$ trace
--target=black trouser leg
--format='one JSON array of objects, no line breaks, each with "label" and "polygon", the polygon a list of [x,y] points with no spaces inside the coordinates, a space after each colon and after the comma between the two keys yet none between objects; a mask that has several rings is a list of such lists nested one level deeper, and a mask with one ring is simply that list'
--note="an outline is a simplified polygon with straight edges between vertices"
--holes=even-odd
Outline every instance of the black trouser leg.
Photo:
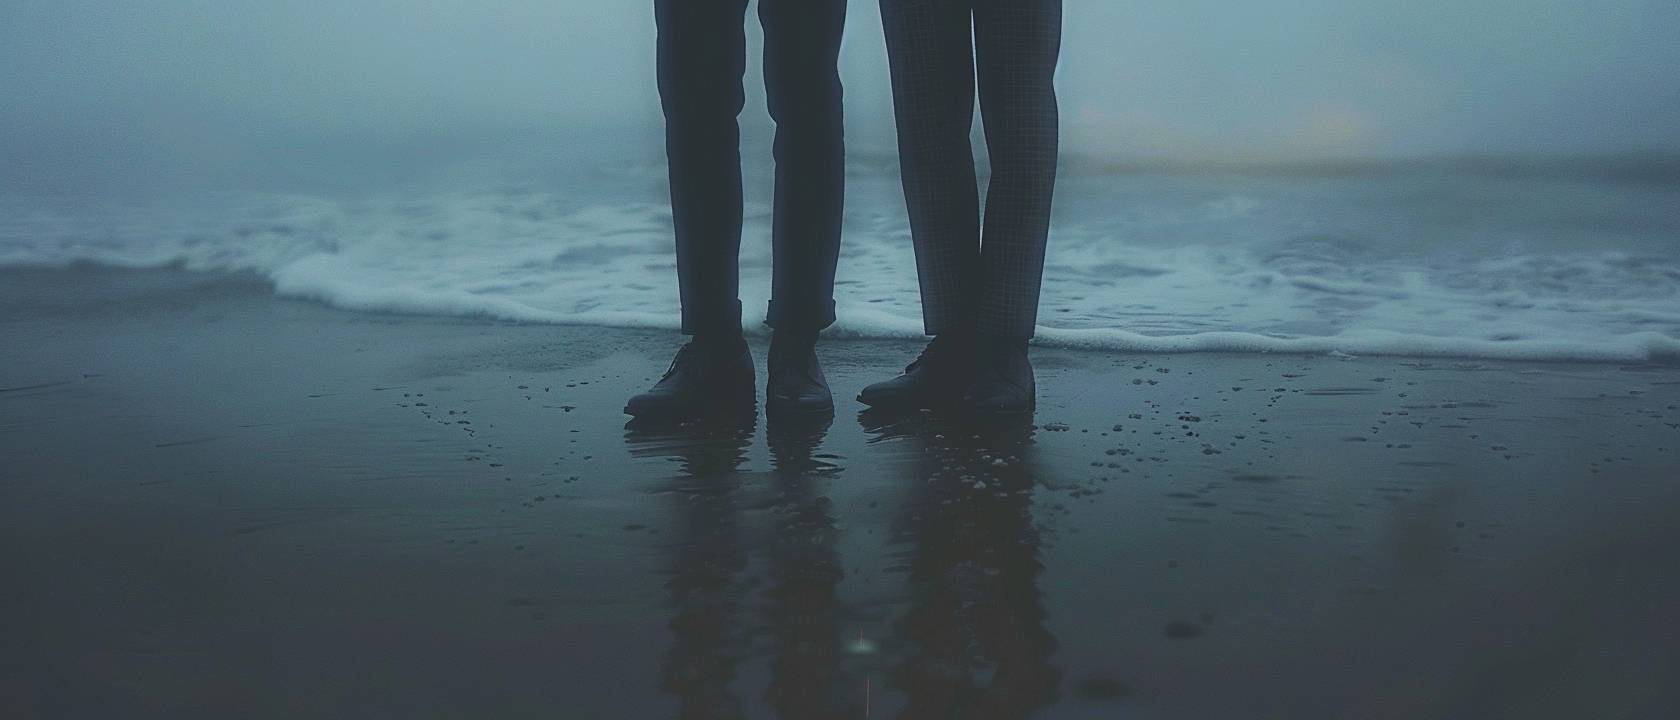
[{"label": "black trouser leg", "polygon": [[962,332],[972,326],[979,286],[980,240],[979,200],[970,139],[975,95],[971,11],[969,0],[880,0],[888,52],[902,176],[916,258],[926,333]]},{"label": "black trouser leg", "polygon": [[846,0],[760,0],[759,11],[765,38],[764,72],[770,113],[776,124],[775,151],[776,168],[772,240],[774,258],[772,292],[766,323],[778,330],[812,334],[834,323],[833,286],[841,236],[845,176],[844,161],[842,88],[837,65],[846,12]]},{"label": "black trouser leg", "polygon": [[1026,339],[1034,334],[1042,281],[1058,155],[1058,107],[1053,81],[1061,44],[1062,0],[975,0],[974,21],[979,97],[992,171],[986,203],[981,251],[982,273],[978,330],[991,335]]},{"label": "black trouser leg", "polygon": [[744,21],[747,0],[656,0],[658,84],[664,113],[683,331],[689,334],[739,334],[740,327],[738,259],[742,222],[742,199],[738,117],[744,103],[745,38]]},{"label": "black trouser leg", "polygon": [[[1034,334],[1057,159],[1057,110],[1053,79],[1061,38],[1061,0],[880,0],[891,66],[906,198],[916,252],[926,331],[931,334],[973,327],[986,334],[1024,338]],[[976,88],[975,72],[992,167],[982,236],[972,151],[969,141]]]}]

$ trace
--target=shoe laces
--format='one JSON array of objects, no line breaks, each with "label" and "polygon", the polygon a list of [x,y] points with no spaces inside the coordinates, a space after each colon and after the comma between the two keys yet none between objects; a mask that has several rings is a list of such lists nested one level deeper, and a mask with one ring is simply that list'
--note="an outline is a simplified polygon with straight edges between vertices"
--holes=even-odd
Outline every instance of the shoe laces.
[{"label": "shoe laces", "polygon": [[694,344],[692,341],[685,344],[678,350],[664,374],[662,376],[662,380],[670,377],[682,366],[686,364],[688,356],[694,353]]}]

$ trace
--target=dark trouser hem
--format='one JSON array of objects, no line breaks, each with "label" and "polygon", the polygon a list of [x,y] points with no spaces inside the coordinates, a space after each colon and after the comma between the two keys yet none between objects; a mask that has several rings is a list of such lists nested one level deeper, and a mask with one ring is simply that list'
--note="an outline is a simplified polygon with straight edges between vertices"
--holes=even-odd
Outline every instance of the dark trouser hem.
[{"label": "dark trouser hem", "polygon": [[978,342],[984,345],[1001,346],[1019,345],[1023,346],[1030,342],[1033,336],[1029,335],[1005,335],[990,333],[982,333],[977,336]]},{"label": "dark trouser hem", "polygon": [[796,303],[782,302],[772,298],[769,304],[764,324],[778,331],[815,334],[832,325],[836,320],[835,302],[831,299],[823,301]]},{"label": "dark trouser hem", "polygon": [[1036,335],[1036,322],[1034,317],[1015,319],[995,319],[989,320],[983,319],[977,326],[977,332],[984,337],[1024,339],[1030,339]]},{"label": "dark trouser hem", "polygon": [[976,335],[973,324],[951,322],[934,324],[924,321],[924,334],[928,336],[972,336]]},{"label": "dark trouser hem", "polygon": [[957,290],[941,295],[931,295],[925,288],[922,296],[924,334],[931,336],[975,336],[978,332],[978,323],[976,317],[977,301],[969,300],[970,294]]},{"label": "dark trouser hem", "polygon": [[931,336],[967,336],[985,339],[1012,340],[1029,340],[1036,336],[1036,321],[1032,319],[1003,321],[982,319],[977,321],[962,320],[934,323],[924,320],[924,334]]},{"label": "dark trouser hem", "polygon": [[723,336],[740,335],[742,331],[741,320],[741,304],[738,299],[731,304],[726,304],[704,308],[694,308],[685,304],[682,309],[681,332],[686,335],[714,335]]},{"label": "dark trouser hem", "polygon": [[962,289],[954,289],[945,295],[931,295],[924,286],[922,297],[924,334],[931,336],[949,335],[953,336],[960,335],[971,336],[976,334],[978,329],[977,316],[978,302],[970,299],[972,295]]}]

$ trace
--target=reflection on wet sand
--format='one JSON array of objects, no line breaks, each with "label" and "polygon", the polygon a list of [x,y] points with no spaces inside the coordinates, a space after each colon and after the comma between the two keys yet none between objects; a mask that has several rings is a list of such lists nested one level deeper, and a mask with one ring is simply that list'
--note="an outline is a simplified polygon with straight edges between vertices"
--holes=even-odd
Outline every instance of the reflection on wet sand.
[{"label": "reflection on wet sand", "polygon": [[1056,700],[1060,673],[1050,663],[1057,643],[1045,625],[1046,615],[1037,582],[1041,571],[1038,536],[1031,513],[1031,495],[1037,479],[1031,420],[945,421],[922,413],[898,418],[865,413],[859,419],[874,442],[905,442],[908,448],[900,470],[905,493],[894,523],[893,546],[901,548],[908,573],[910,607],[895,621],[893,645],[899,655],[892,673],[892,686],[905,694],[901,718],[1026,718]]},{"label": "reflection on wet sand", "polygon": [[[774,468],[763,487],[742,487],[750,476],[738,472],[756,427],[757,416],[710,418],[698,422],[660,426],[631,423],[625,438],[636,456],[669,456],[679,461],[682,471],[668,494],[678,502],[667,587],[673,604],[672,643],[662,680],[663,689],[680,697],[679,718],[742,718],[743,706],[731,687],[738,664],[758,639],[742,629],[767,625],[764,634],[773,648],[765,699],[780,717],[820,720],[859,717],[862,708],[841,696],[840,606],[836,589],[844,574],[835,547],[837,538],[831,504],[815,481],[840,469],[816,454],[833,420],[831,416],[769,419],[766,434]],[[744,573],[755,548],[742,521],[743,496],[769,491],[768,535],[761,544],[770,575],[762,618],[747,617],[748,591],[754,584]]]},{"label": "reflection on wet sand", "polygon": [[819,476],[839,472],[839,467],[815,456],[832,422],[832,414],[808,418],[770,417],[766,433],[773,464],[772,483],[775,500],[771,510],[772,533],[767,551],[772,575],[768,591],[770,632],[776,639],[767,699],[783,718],[821,720],[860,717],[861,711],[842,698],[840,632],[842,610],[836,589],[845,575],[836,547],[838,539],[832,504],[813,481]]},{"label": "reflection on wet sand", "polygon": [[[843,471],[836,461],[819,453],[833,418],[792,421],[769,418],[765,435],[773,470],[767,474],[742,472],[759,418],[745,415],[663,427],[631,423],[624,437],[634,456],[672,458],[681,470],[657,495],[669,499],[667,591],[672,605],[671,640],[661,679],[661,688],[679,699],[679,718],[743,718],[748,710],[735,684],[742,664],[757,651],[769,653],[765,703],[780,718],[816,720],[894,715],[904,718],[1026,718],[1056,700],[1060,673],[1050,664],[1055,648],[1037,582],[1042,569],[1030,504],[1037,472],[1031,421],[973,423],[917,415],[891,417],[865,414],[859,418],[873,442],[898,459],[886,484],[895,489],[888,563],[908,569],[901,601],[893,604],[891,638],[849,657],[840,631],[849,619],[873,613],[843,604],[839,589],[845,574],[838,550],[840,527],[824,484]],[[759,557],[768,576],[761,585],[747,569]]]},{"label": "reflection on wet sand", "polygon": [[742,480],[736,473],[756,429],[757,414],[711,418],[700,422],[669,425],[631,421],[624,436],[634,456],[669,456],[680,463],[681,473],[663,495],[674,499],[666,520],[670,529],[668,578],[665,587],[674,609],[669,626],[673,640],[661,675],[661,689],[679,697],[679,718],[694,719],[741,717],[741,704],[731,687],[744,652],[736,628],[746,589],[741,576],[748,563],[748,549],[732,500]]}]

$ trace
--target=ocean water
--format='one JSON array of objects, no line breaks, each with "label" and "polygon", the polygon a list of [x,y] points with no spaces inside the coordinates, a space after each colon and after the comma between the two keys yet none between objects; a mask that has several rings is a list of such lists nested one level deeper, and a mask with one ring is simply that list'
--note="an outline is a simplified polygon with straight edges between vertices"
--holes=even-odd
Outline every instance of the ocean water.
[{"label": "ocean water", "polygon": [[[1606,164],[1427,163],[1233,168],[1110,166],[1069,161],[1059,186],[1040,319],[1039,342],[1126,351],[1290,352],[1626,362],[1680,362],[1680,173]],[[119,193],[36,191],[17,183],[0,198],[0,266],[55,266],[86,262],[131,267],[176,266],[198,272],[252,271],[272,281],[276,293],[357,311],[479,316],[525,322],[676,328],[677,298],[663,169],[657,162],[590,162],[544,177],[513,180],[481,172],[390,183],[226,183],[189,192]],[[851,167],[834,334],[846,337],[912,337],[922,331],[912,248],[895,169],[889,160],[862,160]],[[741,269],[747,328],[758,333],[769,286],[769,179],[761,166],[750,173]]]}]

